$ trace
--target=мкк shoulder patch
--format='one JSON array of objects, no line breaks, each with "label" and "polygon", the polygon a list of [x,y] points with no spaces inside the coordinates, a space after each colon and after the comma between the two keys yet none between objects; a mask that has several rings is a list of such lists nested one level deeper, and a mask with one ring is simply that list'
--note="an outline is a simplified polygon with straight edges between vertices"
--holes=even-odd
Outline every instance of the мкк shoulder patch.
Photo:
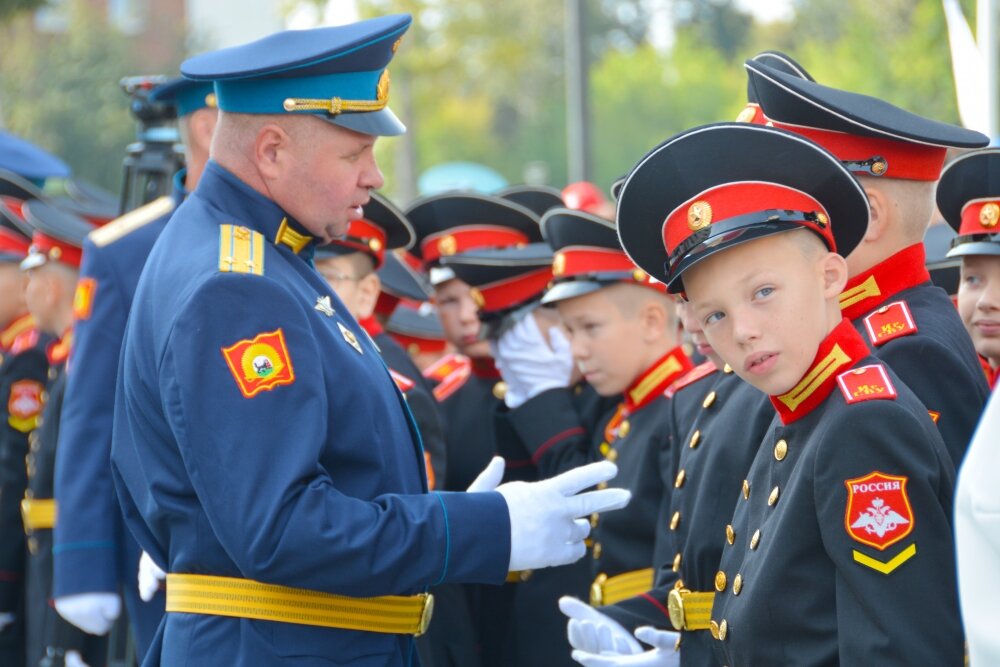
[{"label": "\u043c\u043a\u043a shoulder patch", "polygon": [[910,310],[904,301],[897,301],[881,307],[874,312],[864,318],[865,328],[873,345],[880,346],[891,340],[916,333],[917,328]]},{"label": "\u043c\u043a\u043a shoulder patch", "polygon": [[251,339],[245,339],[221,350],[226,362],[244,397],[250,398],[263,391],[271,390],[278,386],[292,384],[295,379],[294,371],[286,345],[282,328],[271,332],[262,333]]},{"label": "\u043c\u043a\u043a shoulder patch", "polygon": [[838,384],[848,404],[856,403],[871,400],[896,400],[897,393],[884,368],[880,363],[855,368],[841,373],[837,378]]}]

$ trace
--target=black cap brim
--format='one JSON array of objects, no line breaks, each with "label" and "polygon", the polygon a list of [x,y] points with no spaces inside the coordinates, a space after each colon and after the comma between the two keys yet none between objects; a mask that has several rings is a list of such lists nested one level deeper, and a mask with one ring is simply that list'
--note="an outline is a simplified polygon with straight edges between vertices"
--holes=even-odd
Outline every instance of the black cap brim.
[{"label": "black cap brim", "polygon": [[965,154],[952,161],[944,168],[937,186],[936,195],[937,206],[949,226],[957,232],[961,227],[962,210],[968,202],[979,199],[995,198],[1000,200],[1000,148],[991,148]]}]

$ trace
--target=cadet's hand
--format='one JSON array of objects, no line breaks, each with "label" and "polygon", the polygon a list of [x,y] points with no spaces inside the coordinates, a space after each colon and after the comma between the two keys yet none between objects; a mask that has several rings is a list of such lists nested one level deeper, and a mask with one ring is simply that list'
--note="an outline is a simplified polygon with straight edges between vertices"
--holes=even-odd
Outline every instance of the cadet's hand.
[{"label": "cadet's hand", "polygon": [[505,460],[501,457],[495,455],[487,466],[470,485],[466,491],[470,493],[494,491],[501,482],[505,469]]},{"label": "cadet's hand", "polygon": [[0,614],[0,632],[13,623],[16,619],[15,613],[5,612]]},{"label": "cadet's hand", "polygon": [[643,650],[640,644],[618,622],[583,602],[571,596],[565,596],[559,599],[559,608],[568,618],[567,632],[570,645],[575,649],[594,654],[614,653],[623,655],[640,654]]},{"label": "cadet's hand", "polygon": [[166,573],[160,568],[155,563],[147,553],[143,550],[138,567],[138,589],[141,599],[145,602],[151,601],[155,596],[160,587],[161,582],[165,581]]},{"label": "cadet's hand", "polygon": [[585,667],[678,667],[680,654],[675,648],[678,632],[656,630],[651,627],[641,627],[636,630],[635,636],[642,641],[655,647],[653,650],[640,654],[626,655],[619,653],[608,653],[601,655],[579,650],[574,650],[571,657]]},{"label": "cadet's hand", "polygon": [[583,557],[586,551],[584,540],[590,533],[590,521],[583,518],[593,513],[619,509],[628,504],[632,494],[625,489],[613,488],[583,493],[581,491],[613,478],[617,473],[617,467],[610,462],[602,461],[577,468],[550,479],[534,483],[514,482],[501,485],[495,490],[504,497],[509,511],[511,527],[511,550],[509,571],[517,571],[569,564]]},{"label": "cadet's hand", "polygon": [[104,635],[109,631],[121,612],[121,601],[118,595],[113,593],[85,593],[55,598],[54,605],[57,611],[65,620],[87,633],[95,635]]},{"label": "cadet's hand", "polygon": [[66,652],[64,659],[64,667],[89,667],[88,663],[83,660],[82,655],[77,651],[71,650]]},{"label": "cadet's hand", "polygon": [[518,322],[493,343],[496,364],[507,386],[505,402],[509,408],[514,409],[533,397],[549,389],[568,386],[573,369],[573,363],[569,342],[557,327],[550,327],[548,343],[543,335],[534,315],[529,315]]}]

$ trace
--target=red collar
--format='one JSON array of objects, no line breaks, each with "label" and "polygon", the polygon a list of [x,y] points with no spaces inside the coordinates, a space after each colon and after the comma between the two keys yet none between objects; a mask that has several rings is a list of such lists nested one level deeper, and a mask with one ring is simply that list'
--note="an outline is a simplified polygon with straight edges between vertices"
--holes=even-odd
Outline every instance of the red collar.
[{"label": "red collar", "polygon": [[55,366],[59,365],[65,362],[69,355],[71,347],[73,335],[73,330],[71,328],[66,331],[62,337],[51,342],[46,350],[50,365]]},{"label": "red collar", "polygon": [[920,243],[908,247],[897,253],[863,273],[851,278],[840,296],[840,304],[843,315],[853,321],[870,312],[887,301],[897,293],[930,280],[930,276],[925,266],[925,258],[924,245]]},{"label": "red collar", "polygon": [[772,403],[776,409],[783,424],[787,425],[807,415],[824,401],[836,386],[838,373],[853,366],[860,360],[870,355],[867,345],[846,317],[828,334],[821,344],[810,368],[797,385],[785,394],[770,397]]},{"label": "red collar", "polygon": [[474,376],[484,379],[501,379],[501,375],[496,366],[493,357],[479,357],[471,359],[471,371]]},{"label": "red collar", "polygon": [[374,339],[377,336],[383,333],[383,329],[376,317],[374,315],[359,321],[360,326],[367,332],[370,337]]},{"label": "red collar", "polygon": [[34,321],[30,314],[26,313],[16,318],[7,325],[0,333],[0,351],[9,351],[19,336],[30,330],[34,327]]},{"label": "red collar", "polygon": [[677,346],[662,357],[639,376],[635,380],[624,393],[624,401],[625,413],[630,414],[636,412],[662,396],[668,387],[689,371],[694,366],[681,347]]},{"label": "red collar", "polygon": [[983,370],[989,387],[994,388],[1000,384],[1000,369],[993,368],[989,360],[981,355],[979,357],[980,364]]}]

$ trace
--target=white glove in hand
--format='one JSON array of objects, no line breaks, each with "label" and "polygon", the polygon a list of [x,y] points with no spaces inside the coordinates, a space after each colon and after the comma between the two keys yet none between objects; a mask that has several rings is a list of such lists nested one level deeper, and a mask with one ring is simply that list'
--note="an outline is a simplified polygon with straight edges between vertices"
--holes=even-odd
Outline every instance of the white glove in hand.
[{"label": "white glove in hand", "polygon": [[54,604],[57,611],[65,620],[87,633],[95,635],[104,635],[109,631],[121,612],[121,601],[118,595],[113,593],[84,593],[56,598]]},{"label": "white glove in hand", "polygon": [[151,601],[155,596],[160,587],[160,584],[165,580],[166,574],[152,559],[145,551],[143,551],[138,566],[138,589],[141,599],[145,602]]},{"label": "white glove in hand", "polygon": [[589,516],[593,513],[619,509],[628,504],[632,494],[624,489],[612,488],[584,493],[579,492],[613,478],[617,473],[617,467],[607,460],[573,469],[550,479],[534,483],[514,482],[501,485],[496,489],[504,498],[508,506],[511,528],[511,550],[509,571],[518,571],[570,564],[583,557],[586,551],[584,541],[590,532]]},{"label": "white glove in hand", "polygon": [[70,650],[64,655],[64,667],[90,667],[83,659],[82,656],[78,651]]},{"label": "white glove in hand", "polygon": [[568,618],[567,632],[570,645],[575,649],[594,654],[614,653],[624,655],[639,654],[643,652],[642,647],[625,628],[613,619],[574,597],[565,596],[559,599],[559,608]]},{"label": "white glove in hand", "polygon": [[0,614],[0,632],[13,623],[16,619],[15,613],[4,612]]},{"label": "white glove in hand", "polygon": [[567,387],[574,367],[569,342],[556,326],[549,330],[550,343],[546,341],[533,314],[529,315],[518,322],[492,344],[496,364],[507,386],[505,402],[510,409],[515,409],[531,398],[549,389]]},{"label": "white glove in hand", "polygon": [[487,466],[468,487],[467,492],[472,493],[494,491],[501,482],[505,469],[505,460],[501,457],[495,455]]},{"label": "white glove in hand", "polygon": [[657,630],[651,627],[641,627],[636,630],[635,636],[643,642],[655,646],[653,650],[638,654],[628,655],[617,653],[608,653],[600,655],[576,649],[572,652],[572,658],[585,667],[679,667],[680,653],[675,648],[678,632]]}]

